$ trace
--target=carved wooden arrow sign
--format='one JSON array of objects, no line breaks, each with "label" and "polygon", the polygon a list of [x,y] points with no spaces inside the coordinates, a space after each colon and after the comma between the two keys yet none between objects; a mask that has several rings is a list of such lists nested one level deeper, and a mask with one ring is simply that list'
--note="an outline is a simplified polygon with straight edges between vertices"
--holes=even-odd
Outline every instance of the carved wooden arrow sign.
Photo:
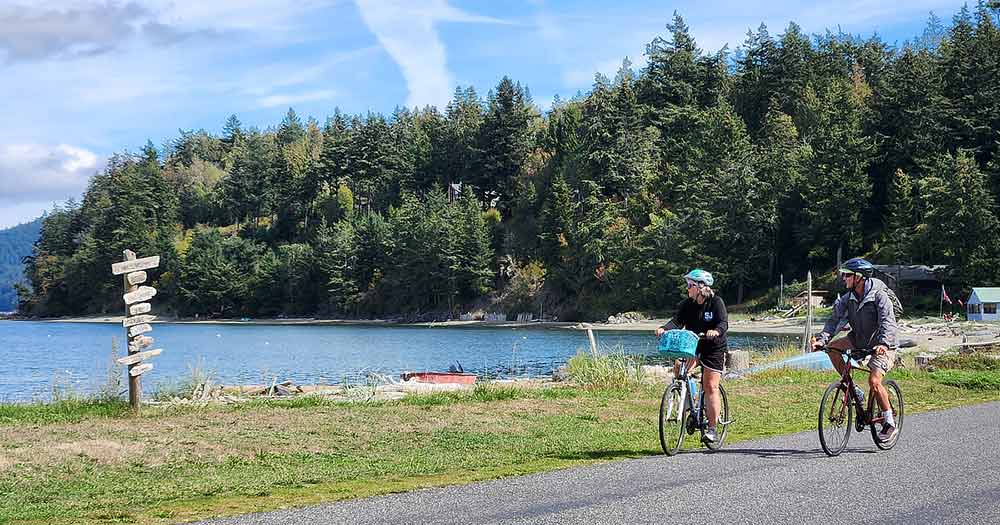
[{"label": "carved wooden arrow sign", "polygon": [[139,315],[132,317],[128,317],[123,320],[123,326],[127,328],[133,326],[144,323],[148,323],[154,320],[157,317],[154,315]]},{"label": "carved wooden arrow sign", "polygon": [[135,338],[129,343],[128,348],[130,353],[136,352],[145,347],[151,346],[154,342],[154,338],[147,336],[140,336]]},{"label": "carved wooden arrow sign", "polygon": [[162,352],[161,348],[152,350],[129,354],[129,355],[116,359],[116,362],[122,365],[130,365],[158,355]]},{"label": "carved wooden arrow sign", "polygon": [[112,263],[112,274],[117,275],[158,267],[160,259],[160,256],[153,256],[144,258]]},{"label": "carved wooden arrow sign", "polygon": [[129,370],[129,374],[134,377],[142,374],[147,371],[151,370],[154,366],[150,363],[144,363],[133,367]]},{"label": "carved wooden arrow sign", "polygon": [[152,326],[148,324],[139,324],[129,328],[129,336],[134,338],[134,336],[152,331]]},{"label": "carved wooden arrow sign", "polygon": [[156,289],[148,286],[140,286],[136,291],[124,294],[123,299],[126,304],[130,304],[147,301],[156,295]]},{"label": "carved wooden arrow sign", "polygon": [[147,302],[142,303],[132,304],[129,308],[129,314],[134,316],[137,315],[147,313],[151,310],[151,304]]},{"label": "carved wooden arrow sign", "polygon": [[147,278],[147,273],[144,271],[140,271],[136,272],[128,273],[127,278],[129,284],[134,285],[140,284],[146,282]]}]

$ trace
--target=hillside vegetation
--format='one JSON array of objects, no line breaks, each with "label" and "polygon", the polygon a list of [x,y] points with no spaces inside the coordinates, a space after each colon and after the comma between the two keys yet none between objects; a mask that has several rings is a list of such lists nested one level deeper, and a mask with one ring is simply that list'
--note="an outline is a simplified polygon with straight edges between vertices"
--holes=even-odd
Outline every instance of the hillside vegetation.
[{"label": "hillside vegetation", "polygon": [[526,87],[505,76],[484,98],[472,88],[458,88],[447,107],[399,108],[391,114],[346,115],[336,110],[322,123],[289,110],[283,121],[268,129],[247,128],[233,115],[220,134],[185,130],[167,147],[117,155],[92,182],[81,202],[49,215],[26,271],[34,293],[21,304],[25,312],[42,316],[119,311],[120,282],[110,277],[109,266],[126,248],[164,258],[152,284],[158,287],[157,308],[187,315],[453,316],[471,306],[559,315],[561,319],[594,318],[621,311],[668,309],[678,301],[682,274],[696,265],[716,273],[720,293],[732,304],[757,290],[831,267],[842,257],[864,255],[880,263],[945,264],[951,271],[942,277],[954,297],[970,287],[1000,284],[997,204],[1000,191],[1000,37],[994,9],[981,2],[974,10],[962,9],[948,27],[932,16],[923,35],[899,46],[845,34],[805,35],[794,22],[775,37],[763,25],[734,51],[702,52],[679,14],[646,46],[646,66],[636,71],[626,59],[613,79],[597,74],[591,90],[541,113]]}]

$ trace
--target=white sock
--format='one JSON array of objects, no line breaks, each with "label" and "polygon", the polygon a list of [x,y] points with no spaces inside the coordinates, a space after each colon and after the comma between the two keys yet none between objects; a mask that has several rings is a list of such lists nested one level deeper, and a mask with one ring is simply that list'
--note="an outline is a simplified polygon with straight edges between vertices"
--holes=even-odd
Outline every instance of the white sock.
[{"label": "white sock", "polygon": [[895,427],[895,424],[893,412],[890,410],[888,410],[883,412],[884,421],[887,425]]}]

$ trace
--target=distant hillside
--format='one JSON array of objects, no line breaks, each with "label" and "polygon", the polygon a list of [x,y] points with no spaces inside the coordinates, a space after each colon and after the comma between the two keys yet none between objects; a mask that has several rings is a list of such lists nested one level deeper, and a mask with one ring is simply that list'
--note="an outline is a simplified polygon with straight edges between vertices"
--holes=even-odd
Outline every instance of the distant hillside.
[{"label": "distant hillside", "polygon": [[17,304],[17,297],[13,284],[23,279],[23,269],[22,258],[30,254],[34,243],[39,237],[42,224],[42,217],[31,222],[0,230],[0,312],[16,310]]}]

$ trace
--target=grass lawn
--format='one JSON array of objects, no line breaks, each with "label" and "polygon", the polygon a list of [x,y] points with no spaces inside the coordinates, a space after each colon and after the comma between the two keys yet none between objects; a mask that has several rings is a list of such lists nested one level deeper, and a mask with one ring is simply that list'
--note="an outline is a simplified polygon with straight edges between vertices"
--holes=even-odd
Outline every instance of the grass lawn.
[{"label": "grass lawn", "polygon": [[[65,402],[52,405],[0,406],[0,519],[0,523],[165,523],[258,511],[523,474],[604,461],[660,454],[656,420],[661,386],[608,389],[557,386],[531,389],[481,385],[475,392],[427,395],[391,402],[364,404],[337,404],[313,398],[200,408],[146,407],[139,418],[131,418],[124,404]],[[814,429],[817,406],[824,387],[836,377],[828,372],[774,370],[727,383],[734,420],[729,440],[736,441]],[[903,389],[909,413],[1000,399],[1000,390],[988,381],[942,383],[927,373],[902,370],[891,373]]]}]

